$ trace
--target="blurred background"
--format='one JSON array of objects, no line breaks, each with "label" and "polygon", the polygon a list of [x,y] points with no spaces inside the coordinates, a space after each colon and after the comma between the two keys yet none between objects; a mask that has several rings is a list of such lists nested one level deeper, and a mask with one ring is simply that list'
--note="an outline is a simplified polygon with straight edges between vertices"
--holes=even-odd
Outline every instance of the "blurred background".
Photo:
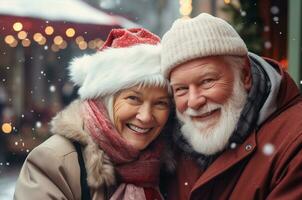
[{"label": "blurred background", "polygon": [[53,116],[71,101],[77,97],[77,90],[68,79],[67,68],[68,64],[73,57],[94,53],[103,43],[107,35],[112,28],[144,27],[161,36],[166,32],[177,18],[186,18],[193,17],[204,11],[225,19],[234,26],[246,43],[250,51],[278,60],[292,76],[301,89],[301,81],[302,55],[301,49],[302,29],[302,2],[298,0],[144,0],[0,0],[0,139],[0,199],[12,199],[16,179],[23,162],[32,149],[50,136],[48,123]]}]

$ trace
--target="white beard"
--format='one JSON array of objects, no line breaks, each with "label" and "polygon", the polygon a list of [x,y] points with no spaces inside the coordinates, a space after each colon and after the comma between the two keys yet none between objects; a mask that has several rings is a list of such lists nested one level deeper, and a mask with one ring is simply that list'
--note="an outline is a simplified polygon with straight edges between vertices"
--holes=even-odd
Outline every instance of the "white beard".
[{"label": "white beard", "polygon": [[[234,84],[232,94],[230,98],[222,105],[210,102],[209,102],[198,111],[189,108],[181,114],[177,109],[176,113],[178,118],[183,124],[181,128],[181,131],[185,139],[186,139],[196,152],[206,155],[212,155],[224,149],[228,143],[228,141],[232,134],[237,124],[242,110],[245,104],[247,96],[247,92],[244,87],[239,77],[235,72],[235,77]],[[211,111],[220,107],[220,115],[218,120],[213,124],[212,118],[204,122],[192,121],[190,116],[194,116]]]}]

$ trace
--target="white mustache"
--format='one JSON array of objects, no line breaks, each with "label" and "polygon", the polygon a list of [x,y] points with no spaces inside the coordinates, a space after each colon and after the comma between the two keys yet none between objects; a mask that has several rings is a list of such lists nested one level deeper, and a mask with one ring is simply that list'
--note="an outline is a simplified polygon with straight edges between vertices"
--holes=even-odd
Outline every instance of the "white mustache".
[{"label": "white mustache", "polygon": [[223,107],[224,106],[219,104],[213,103],[208,103],[207,105],[202,108],[198,110],[195,110],[191,108],[187,108],[183,113],[185,115],[192,117],[198,116],[208,113],[217,109],[219,109]]}]

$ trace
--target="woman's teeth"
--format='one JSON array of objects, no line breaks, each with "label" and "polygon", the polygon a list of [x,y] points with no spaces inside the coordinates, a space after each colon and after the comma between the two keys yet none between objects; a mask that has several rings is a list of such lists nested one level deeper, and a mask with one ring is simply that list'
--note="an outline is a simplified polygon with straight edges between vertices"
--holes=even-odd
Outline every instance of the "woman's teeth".
[{"label": "woman's teeth", "polygon": [[146,133],[152,129],[153,128],[141,128],[131,124],[128,124],[128,127],[132,130],[139,133]]}]

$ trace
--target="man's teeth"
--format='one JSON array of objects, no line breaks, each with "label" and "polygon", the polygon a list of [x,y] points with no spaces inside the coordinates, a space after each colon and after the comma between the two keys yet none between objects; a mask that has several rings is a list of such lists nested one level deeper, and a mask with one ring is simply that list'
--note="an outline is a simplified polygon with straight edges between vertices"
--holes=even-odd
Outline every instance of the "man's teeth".
[{"label": "man's teeth", "polygon": [[128,127],[132,130],[139,133],[145,133],[151,130],[151,128],[142,128],[135,126],[131,124],[129,124]]}]

